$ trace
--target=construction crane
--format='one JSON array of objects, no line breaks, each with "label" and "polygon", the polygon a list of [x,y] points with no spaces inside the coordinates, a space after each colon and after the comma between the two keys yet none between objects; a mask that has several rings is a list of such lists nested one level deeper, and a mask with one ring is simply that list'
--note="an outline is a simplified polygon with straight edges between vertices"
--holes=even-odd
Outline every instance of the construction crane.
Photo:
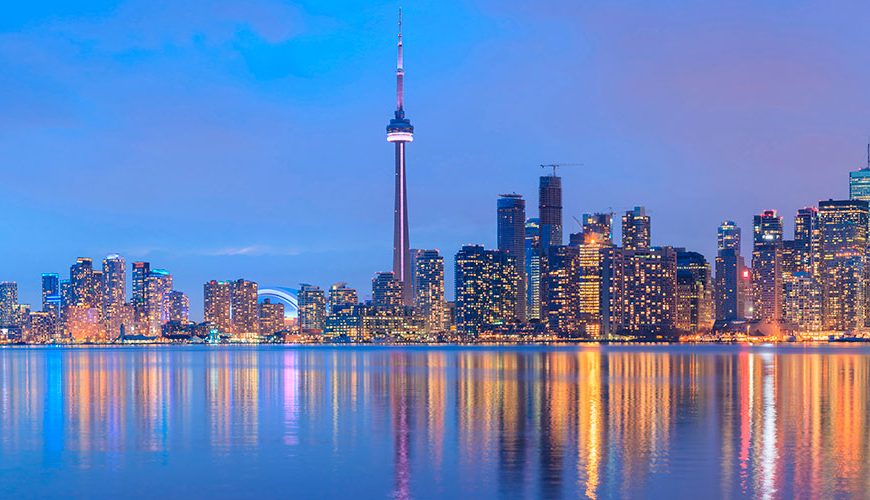
[{"label": "construction crane", "polygon": [[556,169],[559,168],[569,166],[583,166],[583,163],[554,163],[550,164],[540,164],[539,166],[542,168],[553,168],[553,176],[556,176]]}]

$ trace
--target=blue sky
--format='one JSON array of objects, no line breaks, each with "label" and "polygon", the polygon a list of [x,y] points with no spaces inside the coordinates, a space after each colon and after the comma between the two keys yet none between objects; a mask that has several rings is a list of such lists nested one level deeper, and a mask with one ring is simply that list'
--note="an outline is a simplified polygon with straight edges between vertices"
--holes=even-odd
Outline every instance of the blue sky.
[{"label": "blue sky", "polygon": [[[347,281],[367,294],[373,273],[391,268],[392,151],[383,134],[394,104],[395,2],[138,1],[44,2],[4,6],[0,30],[0,279],[19,281],[23,301],[38,303],[39,272],[65,272],[77,256],[100,258],[113,251],[172,271],[178,288],[190,293],[195,317],[201,313],[201,286],[206,280],[244,277],[269,285]],[[539,162],[583,162],[584,166],[564,169],[566,227],[573,231],[571,215],[644,204],[653,216],[653,243],[685,246],[713,256],[717,223],[734,218],[748,235],[752,214],[775,207],[790,221],[795,209],[831,197],[846,197],[848,171],[863,165],[870,122],[868,7],[859,3],[787,2],[533,2],[476,0],[404,2],[407,110],[417,132],[409,151],[409,206],[412,247],[439,248],[449,261],[463,243],[495,244],[495,199],[502,191],[524,193],[534,216]]]}]

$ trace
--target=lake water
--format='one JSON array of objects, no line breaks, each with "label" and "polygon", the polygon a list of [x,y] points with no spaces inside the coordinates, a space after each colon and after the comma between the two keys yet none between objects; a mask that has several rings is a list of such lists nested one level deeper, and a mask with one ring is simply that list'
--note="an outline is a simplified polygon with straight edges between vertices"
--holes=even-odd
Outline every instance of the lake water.
[{"label": "lake water", "polygon": [[870,496],[870,347],[798,346],[770,347],[712,346],[450,347],[224,347],[0,348],[0,493],[4,497],[222,498],[226,497],[375,498],[602,497],[717,498]]}]

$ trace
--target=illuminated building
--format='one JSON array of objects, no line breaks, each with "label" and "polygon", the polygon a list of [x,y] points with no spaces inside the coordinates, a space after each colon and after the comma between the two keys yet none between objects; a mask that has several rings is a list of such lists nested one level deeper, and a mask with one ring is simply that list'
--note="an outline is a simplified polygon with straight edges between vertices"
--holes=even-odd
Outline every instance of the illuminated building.
[{"label": "illuminated building", "polygon": [[584,237],[584,241],[604,245],[609,245],[612,241],[612,214],[608,213],[594,213],[592,214],[583,214],[582,219],[582,229]]},{"label": "illuminated building", "polygon": [[8,327],[14,324],[15,307],[18,303],[18,287],[16,282],[6,281],[4,282],[0,282],[0,327]]},{"label": "illuminated building", "polygon": [[624,291],[624,250],[611,244],[602,246],[599,250],[601,259],[600,270],[601,274],[600,295],[600,336],[606,338],[622,329],[624,317],[624,305],[623,301]]},{"label": "illuminated building", "polygon": [[53,314],[49,312],[41,311],[43,312],[31,312],[28,322],[26,335],[24,337],[26,342],[43,343],[49,342],[54,337],[55,327],[55,318]]},{"label": "illuminated building", "polygon": [[413,286],[416,311],[425,323],[427,332],[442,332],[445,328],[444,269],[444,260],[437,250],[413,250],[412,254]]},{"label": "illuminated building", "polygon": [[822,330],[823,326],[822,303],[822,292],[816,279],[806,272],[801,271],[792,273],[783,280],[783,320],[790,326],[801,332],[813,332]]},{"label": "illuminated building", "polygon": [[399,29],[397,51],[398,55],[396,72],[397,92],[397,104],[394,116],[387,127],[387,141],[395,145],[395,185],[394,218],[393,273],[402,286],[402,299],[404,305],[411,305],[412,298],[410,256],[406,178],[406,144],[413,141],[414,128],[405,116],[404,103],[404,84],[403,49],[400,10],[399,17]]},{"label": "illuminated building", "polygon": [[608,293],[603,289],[606,285],[606,253],[611,245],[606,235],[596,231],[587,232],[584,228],[586,242],[578,247],[579,267],[579,313],[585,334],[590,337],[599,337],[602,332],[602,313],[607,307],[607,302]]},{"label": "illuminated building", "polygon": [[117,338],[120,334],[120,326],[125,323],[126,281],[126,261],[119,255],[113,254],[106,257],[103,261],[103,280],[102,309],[103,321],[109,338]]},{"label": "illuminated building", "polygon": [[102,305],[100,298],[102,294],[102,285],[101,281],[102,273],[96,273],[93,268],[93,261],[89,258],[78,258],[75,263],[70,267],[70,281],[72,288],[72,295],[73,304],[83,307],[101,309]]},{"label": "illuminated building", "polygon": [[863,168],[859,170],[850,172],[850,181],[849,183],[850,199],[855,200],[862,200],[870,203],[870,144],[868,144],[867,155],[867,165]]},{"label": "illuminated building", "polygon": [[329,313],[334,314],[351,308],[359,303],[357,290],[352,288],[348,287],[347,283],[342,282],[333,284],[330,288],[328,300],[329,304]]},{"label": "illuminated building", "polygon": [[145,323],[141,323],[137,326],[141,329],[140,333],[151,336],[156,336],[162,334],[162,325],[168,321],[168,312],[165,307],[164,296],[173,289],[173,283],[172,276],[166,269],[152,269],[145,279],[144,288],[143,319]]},{"label": "illuminated building", "polygon": [[819,224],[818,208],[814,207],[806,207],[798,210],[795,218],[794,235],[795,249],[797,250],[794,271],[807,273],[814,277],[818,274],[820,261],[821,245],[821,230]]},{"label": "illuminated building", "polygon": [[308,284],[301,284],[298,296],[298,300],[299,310],[298,314],[300,331],[308,333],[319,333],[323,332],[325,325],[325,294],[319,287]]},{"label": "illuminated building", "polygon": [[540,236],[540,223],[538,218],[531,218],[526,221],[525,226],[525,264],[526,286],[526,304],[527,320],[532,321],[539,321],[541,318],[541,262],[542,256]]},{"label": "illuminated building", "polygon": [[[525,248],[525,201],[522,196],[514,193],[501,195],[497,202],[497,248],[514,259],[518,277],[517,291],[520,297],[526,297]],[[516,316],[520,322],[526,322],[526,300],[518,300]]]},{"label": "illuminated building", "polygon": [[68,315],[67,324],[72,340],[76,342],[104,342],[108,340],[103,327],[101,319],[101,312],[98,308],[85,305],[80,305],[76,304],[71,306],[68,310]]},{"label": "illuminated building", "polygon": [[498,250],[486,250],[480,245],[465,245],[455,256],[455,285],[456,309],[455,313],[457,329],[469,335],[475,335],[485,330],[510,324],[516,322],[517,278],[516,267],[512,257]]},{"label": "illuminated building", "polygon": [[372,302],[375,307],[397,313],[403,308],[403,291],[401,281],[391,272],[381,272],[376,274],[372,281]]},{"label": "illuminated building", "polygon": [[774,322],[782,319],[782,266],[783,232],[782,218],[778,216],[775,210],[766,210],[762,214],[754,216],[753,249],[752,259],[754,308],[753,313],[753,319],[769,322]]},{"label": "illuminated building", "polygon": [[672,247],[658,247],[635,250],[623,250],[622,310],[623,318],[622,331],[632,335],[654,336],[670,334],[675,326],[676,294],[676,253]]},{"label": "illuminated building", "polygon": [[271,335],[277,332],[284,330],[284,305],[281,303],[272,303],[270,299],[266,297],[259,305],[259,331],[260,335]]},{"label": "illuminated building", "polygon": [[723,221],[718,230],[718,245],[715,263],[715,320],[726,321],[741,319],[745,316],[745,289],[742,275],[745,270],[745,266],[741,251],[741,229],[732,221]]},{"label": "illuminated building", "polygon": [[141,261],[133,263],[132,278],[132,296],[131,303],[133,307],[134,315],[133,321],[135,325],[140,326],[143,330],[147,329],[148,322],[146,300],[146,280],[150,273],[150,263]]},{"label": "illuminated building", "polygon": [[227,281],[220,281],[212,280],[204,284],[204,318],[205,322],[213,324],[218,331],[222,333],[228,334],[232,332],[231,312],[231,284]]},{"label": "illuminated building", "polygon": [[258,284],[254,282],[242,279],[239,279],[231,283],[231,312],[233,331],[234,336],[241,338],[249,338],[255,336],[259,331],[259,319],[257,298]]},{"label": "illuminated building", "polygon": [[59,296],[60,291],[59,286],[60,281],[58,273],[45,273],[41,275],[42,291],[42,310],[47,312],[48,308],[49,297],[54,297]]},{"label": "illuminated building", "polygon": [[554,246],[561,246],[563,242],[562,209],[562,192],[561,177],[554,175],[541,176],[539,180],[539,206],[540,244],[543,256],[547,254],[549,247]]},{"label": "illuminated building", "polygon": [[650,218],[646,213],[645,208],[640,206],[626,212],[622,218],[622,247],[627,250],[640,250],[649,248],[651,243],[651,223]]},{"label": "illuminated building", "polygon": [[189,323],[189,317],[190,301],[186,294],[177,290],[171,290],[164,294],[164,308],[167,312],[167,322],[172,322],[179,323],[183,325]]},{"label": "illuminated building", "polygon": [[819,202],[819,223],[821,230],[821,261],[820,269],[823,299],[824,328],[828,330],[849,331],[863,328],[865,316],[865,273],[867,242],[868,214],[868,202],[861,200],[831,200]]},{"label": "illuminated building", "polygon": [[583,330],[580,317],[580,251],[578,247],[566,246],[551,246],[548,258],[548,271],[546,277],[546,282],[547,297],[546,304],[548,324],[551,330],[563,336],[575,337],[580,335]]},{"label": "illuminated building", "polygon": [[710,265],[701,253],[687,251],[683,249],[676,249],[676,273],[677,278],[675,324],[676,329],[694,333],[711,330],[713,322],[713,313],[712,288],[710,274]]}]

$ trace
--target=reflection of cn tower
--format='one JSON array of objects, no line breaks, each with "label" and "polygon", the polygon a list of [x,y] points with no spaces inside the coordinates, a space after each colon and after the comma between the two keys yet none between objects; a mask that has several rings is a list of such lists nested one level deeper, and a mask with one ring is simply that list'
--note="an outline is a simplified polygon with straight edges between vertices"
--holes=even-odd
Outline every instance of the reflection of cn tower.
[{"label": "reflection of cn tower", "polygon": [[409,306],[412,300],[411,296],[410,267],[410,251],[408,229],[406,175],[405,148],[406,143],[413,141],[413,127],[404,112],[403,81],[404,74],[403,65],[402,22],[401,8],[399,14],[398,59],[396,72],[397,84],[397,107],[394,117],[387,127],[387,141],[395,144],[395,194],[394,217],[393,270],[395,278],[401,281],[404,303]]}]

